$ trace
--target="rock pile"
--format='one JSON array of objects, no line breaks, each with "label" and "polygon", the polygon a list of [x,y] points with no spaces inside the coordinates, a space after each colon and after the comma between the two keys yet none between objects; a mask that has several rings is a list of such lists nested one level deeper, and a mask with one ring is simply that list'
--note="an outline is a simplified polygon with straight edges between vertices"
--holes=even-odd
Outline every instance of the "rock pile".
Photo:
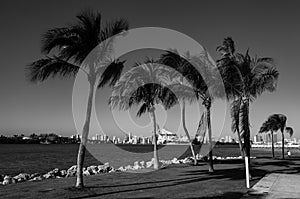
[{"label": "rock pile", "polygon": [[[40,181],[45,179],[58,178],[65,178],[69,177],[76,176],[77,171],[77,167],[78,166],[74,165],[67,170],[60,170],[57,168],[54,169],[45,174],[34,173],[34,174],[21,173],[16,176],[12,177],[7,175],[6,176],[0,175],[0,185],[5,185],[19,183],[27,181]],[[83,175],[85,176],[94,175],[102,173],[108,173],[113,172],[115,171],[113,167],[108,164],[110,163],[106,163],[103,165],[99,165],[97,166],[93,165],[83,169]]]},{"label": "rock pile", "polygon": [[[58,178],[66,178],[76,176],[77,170],[77,165],[72,165],[69,169],[65,170],[60,170],[57,168],[54,169],[45,174],[34,173],[34,174],[21,173],[18,175],[13,177],[6,175],[0,175],[0,185],[4,185],[24,182],[27,181],[40,181],[45,179]],[[128,165],[124,167],[123,166],[117,169],[115,169],[107,163],[98,166],[94,165],[88,167],[83,169],[83,175],[86,176],[95,175],[104,173],[119,172],[123,172],[133,170],[138,170],[153,167],[154,161],[153,157],[152,160],[147,162],[143,161],[138,161],[134,162],[133,167],[132,165]],[[172,164],[188,164],[193,163],[193,157],[188,157],[184,159],[173,158],[172,160],[159,160],[159,168],[165,167]],[[242,157],[229,157],[225,159],[237,159]],[[219,157],[214,156],[214,159],[221,159]]]}]

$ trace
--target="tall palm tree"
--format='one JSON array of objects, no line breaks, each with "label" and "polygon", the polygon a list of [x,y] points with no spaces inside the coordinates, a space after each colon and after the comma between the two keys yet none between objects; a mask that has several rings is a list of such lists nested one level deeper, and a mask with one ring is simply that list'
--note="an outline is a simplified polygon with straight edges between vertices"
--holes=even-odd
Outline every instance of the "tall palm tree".
[{"label": "tall palm tree", "polygon": [[[31,63],[28,68],[30,81],[35,82],[41,82],[50,77],[60,76],[64,77],[71,76],[75,76],[80,69],[87,75],[90,86],[89,85],[89,90],[85,122],[82,131],[82,137],[78,152],[77,163],[77,174],[76,187],[80,188],[84,186],[83,181],[83,166],[89,130],[93,100],[96,87],[102,87],[107,84],[114,85],[120,75],[123,68],[123,63],[117,60],[113,61],[105,68],[104,73],[100,72],[100,63],[99,65],[90,62],[94,60],[85,60],[88,55],[103,41],[107,41],[114,36],[124,31],[128,30],[128,22],[123,19],[112,21],[103,26],[101,23],[101,14],[88,11],[86,11],[81,14],[77,15],[77,23],[73,25],[69,25],[62,28],[49,29],[43,36],[42,43],[42,53],[46,55],[46,57]],[[102,48],[101,55],[105,54],[107,49]],[[84,66],[80,65],[85,62]]]},{"label": "tall palm tree", "polygon": [[[175,69],[180,73],[182,77],[186,78],[186,82],[185,85],[190,84],[196,95],[185,95],[188,96],[195,96],[203,101],[202,103],[206,109],[205,114],[206,115],[208,132],[210,149],[209,152],[209,172],[214,172],[213,164],[212,145],[212,135],[210,115],[211,106],[212,100],[212,96],[208,86],[212,86],[213,69],[211,63],[205,63],[209,60],[208,55],[206,51],[198,56],[192,56],[187,52],[185,56],[182,58],[176,50],[168,50],[165,54],[161,54],[160,63],[171,67]],[[182,99],[182,107],[185,108],[185,102],[183,101],[187,99],[186,97]],[[182,112],[184,117],[184,109]],[[186,89],[187,92],[191,89]],[[192,97],[190,100],[194,100]],[[192,143],[191,139],[189,143]],[[187,129],[186,134],[188,135]],[[182,118],[185,119],[185,117]],[[201,121],[201,119],[198,120]]]},{"label": "tall palm tree", "polygon": [[265,133],[271,131],[272,141],[272,155],[273,159],[275,157],[274,152],[273,133],[279,130],[281,131],[282,137],[282,159],[284,159],[284,132],[289,133],[290,136],[294,135],[293,134],[293,129],[290,127],[286,127],[286,124],[287,118],[285,115],[281,114],[274,114],[270,116],[269,116],[267,120],[263,123],[259,131],[259,133]]},{"label": "tall palm tree", "polygon": [[170,85],[171,78],[168,76],[171,74],[171,70],[153,61],[146,61],[144,64],[136,66],[123,75],[115,85],[113,89],[113,93],[109,100],[109,104],[112,109],[117,107],[121,110],[127,110],[133,106],[136,105],[140,106],[136,116],[140,116],[147,112],[149,113],[153,124],[153,129],[154,163],[154,169],[159,169],[159,161],[157,147],[157,126],[155,110],[155,105],[159,104],[163,105],[165,109],[169,109],[172,106],[178,102],[176,97],[166,85]]},{"label": "tall palm tree", "polygon": [[181,116],[183,128],[186,135],[188,139],[190,147],[194,161],[194,165],[198,165],[197,164],[196,154],[193,145],[193,140],[192,140],[186,125],[186,101],[188,101],[191,103],[197,100],[197,98],[195,94],[195,90],[193,88],[182,75],[179,75],[177,71],[174,71],[175,75],[172,76],[174,77],[178,76],[177,80],[173,80],[172,84],[167,87],[171,90],[171,91],[175,93],[176,97],[180,100],[181,104]]},{"label": "tall palm tree", "polygon": [[277,81],[279,74],[275,67],[274,60],[271,58],[266,57],[262,58],[251,58],[248,49],[245,54],[237,53],[236,54],[234,42],[230,36],[224,39],[222,46],[217,47],[217,51],[221,53],[221,59],[217,60],[218,67],[223,79],[228,100],[233,100],[232,109],[232,124],[233,130],[237,131],[240,138],[243,138],[244,142],[243,148],[247,157],[250,157],[250,131],[249,110],[250,102],[252,102],[259,96],[266,91],[272,92],[276,89]]}]

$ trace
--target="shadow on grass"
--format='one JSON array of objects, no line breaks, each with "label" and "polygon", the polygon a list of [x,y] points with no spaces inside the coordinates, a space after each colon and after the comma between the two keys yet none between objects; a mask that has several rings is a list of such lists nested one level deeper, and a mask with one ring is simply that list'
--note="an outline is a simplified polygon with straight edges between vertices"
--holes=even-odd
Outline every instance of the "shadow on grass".
[{"label": "shadow on grass", "polygon": [[[186,187],[190,184],[214,179],[219,180],[224,179],[224,183],[227,180],[241,180],[245,179],[245,172],[243,164],[239,165],[234,168],[222,169],[218,169],[213,173],[208,173],[207,170],[196,166],[196,167],[180,172],[180,169],[176,170],[176,168],[169,172],[179,172],[171,179],[165,179],[130,183],[122,182],[120,184],[108,185],[100,185],[92,186],[88,187],[83,190],[79,190],[69,189],[68,190],[74,192],[71,194],[77,196],[72,198],[89,198],[113,195],[114,194],[122,194],[127,195],[124,193],[144,191],[153,189],[151,192],[155,193],[159,196],[165,194],[166,190],[160,188],[170,188],[170,191],[176,187]],[[298,163],[287,160],[252,160],[251,166],[252,184],[256,182],[263,177],[266,173],[300,173],[300,167]],[[245,194],[241,189],[241,192],[226,192],[222,194],[211,197],[201,197],[204,198],[241,198]],[[227,163],[234,161],[234,165],[236,160],[226,161]],[[213,194],[215,188],[211,187],[212,191]],[[195,196],[197,193],[195,191]]]},{"label": "shadow on grass", "polygon": [[[166,190],[159,190],[162,188],[166,188],[168,187],[173,188],[176,186],[185,186],[190,184],[213,179],[220,179],[225,178],[231,180],[238,180],[243,178],[242,169],[232,169],[218,170],[214,172],[216,173],[208,174],[207,172],[195,170],[189,171],[177,176],[184,176],[184,177],[168,180],[164,180],[150,181],[135,183],[130,183],[114,185],[102,186],[101,185],[97,186],[90,186],[77,193],[84,194],[79,197],[72,197],[75,198],[89,198],[105,196],[113,194],[120,194],[128,192],[144,191],[147,190],[154,189],[156,190],[152,190],[159,195],[162,194]],[[225,193],[229,196],[223,195],[229,198],[238,198],[233,196],[241,195],[243,193]],[[103,188],[114,189],[114,191],[110,191],[102,193],[95,193],[98,191],[102,191]],[[189,177],[192,175],[193,177]],[[68,189],[71,190],[75,189]],[[213,187],[212,190],[213,193]]]}]

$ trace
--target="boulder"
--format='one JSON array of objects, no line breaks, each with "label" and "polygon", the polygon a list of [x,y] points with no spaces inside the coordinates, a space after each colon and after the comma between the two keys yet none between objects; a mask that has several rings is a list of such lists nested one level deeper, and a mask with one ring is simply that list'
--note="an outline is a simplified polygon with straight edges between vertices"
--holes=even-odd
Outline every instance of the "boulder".
[{"label": "boulder", "polygon": [[145,168],[145,161],[141,161],[140,164],[141,168]]},{"label": "boulder", "polygon": [[92,176],[93,175],[94,175],[98,173],[98,167],[94,165],[91,166],[86,169],[89,170]]},{"label": "boulder", "polygon": [[94,166],[87,167],[87,171],[91,174],[89,175],[94,175],[98,173],[98,167],[93,165]]},{"label": "boulder", "polygon": [[3,185],[12,184],[12,179],[14,179],[10,176],[5,176],[3,182],[2,183]]},{"label": "boulder", "polygon": [[74,165],[67,170],[67,174],[66,177],[71,177],[76,175],[77,171],[77,165]]},{"label": "boulder", "polygon": [[105,167],[104,165],[98,165],[97,169],[98,168],[97,174],[98,173],[104,173]]},{"label": "boulder", "polygon": [[119,167],[116,171],[118,172],[122,172],[126,171],[124,167],[123,166]]},{"label": "boulder", "polygon": [[183,160],[181,161],[185,164],[189,164],[193,163],[194,159],[190,157],[187,157]]},{"label": "boulder", "polygon": [[112,166],[110,171],[109,169],[109,173],[111,173],[116,172],[116,171]]},{"label": "boulder", "polygon": [[171,161],[172,164],[179,164],[180,163],[178,159],[177,158],[173,158]]},{"label": "boulder", "polygon": [[32,179],[41,175],[39,173],[35,173],[30,175],[30,179]]},{"label": "boulder", "polygon": [[132,166],[131,165],[127,165],[126,167],[125,165],[125,171],[128,170],[133,170]]},{"label": "boulder", "polygon": [[55,178],[55,176],[54,175],[50,173],[47,173],[43,175],[43,178],[46,179]]},{"label": "boulder", "polygon": [[61,170],[60,172],[60,176],[63,177],[65,177],[67,175],[67,171],[65,170]]},{"label": "boulder", "polygon": [[137,170],[141,169],[141,166],[140,166],[138,161],[134,162],[133,170]]},{"label": "boulder", "polygon": [[17,182],[19,181],[14,178],[12,178],[12,184],[19,183]]},{"label": "boulder", "polygon": [[88,170],[84,170],[86,171],[83,171],[83,175],[86,176],[90,176],[91,175],[89,171]]},{"label": "boulder", "polygon": [[12,178],[14,179],[11,180],[18,182],[23,182],[29,180],[31,176],[29,175],[31,174],[24,173],[20,173],[20,174]]},{"label": "boulder", "polygon": [[147,163],[146,161],[146,168],[151,168],[149,167],[153,166],[153,162],[152,161],[148,161]]},{"label": "boulder", "polygon": [[112,168],[107,161],[104,165],[104,173],[108,173]]},{"label": "boulder", "polygon": [[30,181],[41,181],[43,179],[42,176],[38,176],[36,177],[35,177],[29,180]]}]

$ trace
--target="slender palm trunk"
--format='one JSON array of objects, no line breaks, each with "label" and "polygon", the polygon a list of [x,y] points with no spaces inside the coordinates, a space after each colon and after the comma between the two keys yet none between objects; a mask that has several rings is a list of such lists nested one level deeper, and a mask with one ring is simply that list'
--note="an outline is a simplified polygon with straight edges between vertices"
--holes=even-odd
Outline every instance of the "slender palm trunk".
[{"label": "slender palm trunk", "polygon": [[156,135],[157,137],[156,130],[156,122],[155,109],[153,106],[152,109],[150,112],[152,118],[153,124],[153,137],[154,153],[154,169],[158,169],[159,167],[158,151],[157,150],[157,139]]},{"label": "slender palm trunk", "polygon": [[[250,151],[251,147],[250,140],[250,132],[249,111],[249,99],[247,99],[243,102],[243,106],[242,104],[244,110],[242,110],[243,112],[243,119],[244,133],[244,140],[245,156],[249,157],[248,158],[248,162],[249,166],[250,167]],[[251,169],[249,167],[249,172],[250,170]]]},{"label": "slender palm trunk", "polygon": [[238,140],[240,152],[242,157],[246,156],[245,155],[242,143],[242,141],[239,129],[237,129]]},{"label": "slender palm trunk", "polygon": [[86,146],[88,138],[90,123],[90,122],[92,107],[94,92],[94,82],[90,82],[90,85],[87,105],[86,118],[83,128],[81,141],[78,152],[77,161],[77,172],[76,187],[81,188],[85,187],[84,186],[83,179],[83,167],[86,149]]},{"label": "slender palm trunk", "polygon": [[209,165],[209,172],[214,172],[213,161],[212,146],[212,131],[211,127],[210,112],[210,108],[211,106],[210,105],[206,107],[208,109],[206,110],[207,116],[207,125],[208,129],[209,143],[209,163],[208,161]]},{"label": "slender palm trunk", "polygon": [[274,149],[274,142],[273,138],[274,140],[273,135],[273,131],[271,131],[271,135],[272,147],[272,157],[275,158]]},{"label": "slender palm trunk", "polygon": [[284,132],[282,132],[282,159],[285,159],[284,150]]},{"label": "slender palm trunk", "polygon": [[189,143],[193,158],[194,158],[194,165],[197,165],[197,161],[195,153],[193,146],[192,141],[190,137],[189,133],[186,127],[185,118],[185,102],[186,101],[182,100],[182,118],[183,128],[188,139]]}]

